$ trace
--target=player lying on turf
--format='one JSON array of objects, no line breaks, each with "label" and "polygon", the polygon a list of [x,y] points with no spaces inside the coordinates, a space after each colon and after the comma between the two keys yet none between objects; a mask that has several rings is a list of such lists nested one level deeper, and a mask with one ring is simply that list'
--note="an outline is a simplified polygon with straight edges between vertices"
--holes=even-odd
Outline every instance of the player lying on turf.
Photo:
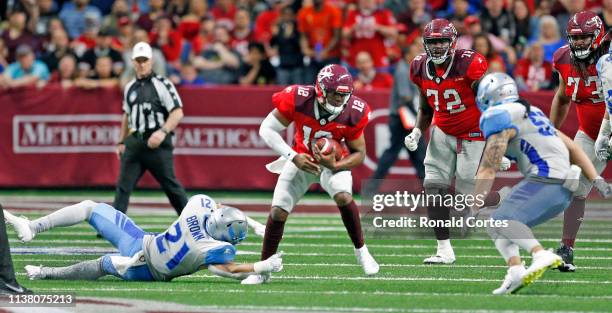
[{"label": "player lying on turf", "polygon": [[230,207],[218,207],[214,200],[204,195],[198,195],[190,200],[177,220],[171,224],[165,232],[158,234],[145,232],[132,221],[128,216],[108,205],[87,200],[61,209],[32,222],[4,211],[7,221],[13,225],[20,238],[25,241],[31,240],[35,234],[57,227],[66,227],[86,221],[100,234],[118,249],[119,253],[106,255],[95,260],[81,262],[67,267],[25,266],[27,274],[30,279],[94,280],[106,275],[113,275],[125,280],[136,281],[169,281],[176,277],[188,275],[205,268],[219,276],[241,280],[251,274],[267,274],[283,270],[281,254],[274,254],[265,260],[251,264],[237,264],[233,262],[236,254],[235,245],[244,240],[247,234],[247,225],[246,216],[240,210]]},{"label": "player lying on turf", "polygon": [[[488,228],[488,232],[494,241],[495,245],[509,266],[506,276],[500,288],[493,291],[494,295],[512,293],[538,279],[547,269],[561,265],[562,261],[561,257],[547,250],[534,238],[531,228],[556,216],[567,208],[571,200],[573,191],[577,189],[580,170],[604,198],[610,197],[612,189],[597,173],[595,168],[585,153],[569,138],[554,128],[541,110],[518,98],[516,82],[503,72],[485,75],[479,86],[476,100],[479,108],[483,113],[480,120],[480,126],[486,138],[486,145],[476,178],[475,194],[485,194],[489,192],[503,156],[516,160],[520,170],[526,177],[515,186],[492,215],[492,219],[498,221],[507,221],[506,225],[495,225]],[[519,252],[519,246],[533,255],[532,264],[526,269],[522,263]]]}]

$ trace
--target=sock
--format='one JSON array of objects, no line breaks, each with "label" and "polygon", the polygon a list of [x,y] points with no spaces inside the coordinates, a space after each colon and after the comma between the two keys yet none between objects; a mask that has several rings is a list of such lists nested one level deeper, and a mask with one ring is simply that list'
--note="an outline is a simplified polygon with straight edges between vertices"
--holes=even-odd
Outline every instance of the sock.
[{"label": "sock", "polygon": [[364,246],[364,242],[360,219],[359,211],[357,206],[353,200],[348,205],[344,206],[338,206],[345,227],[351,240],[353,243],[355,248],[358,249]]},{"label": "sock", "polygon": [[500,253],[506,262],[507,263],[511,257],[513,257],[520,256],[519,252],[519,248],[518,245],[517,245],[506,238],[502,237],[499,238],[494,240],[494,243],[497,249]]},{"label": "sock", "polygon": [[518,221],[514,220],[508,220],[508,227],[502,227],[496,228],[498,234],[499,234],[529,252],[531,252],[532,249],[540,244],[535,238],[530,228],[526,225]]},{"label": "sock", "polygon": [[446,240],[437,240],[437,254],[443,254],[445,255],[454,257],[454,251],[452,247],[449,239],[444,239]]},{"label": "sock", "polygon": [[484,201],[483,207],[492,207],[497,206],[500,202],[501,198],[499,193],[497,191],[493,191],[489,194],[488,194]]},{"label": "sock", "polygon": [[[428,218],[432,220],[450,220],[450,208],[445,206],[428,206],[427,208]],[[450,235],[448,227],[434,227],[434,233],[437,240],[448,240],[450,237]]]},{"label": "sock", "polygon": [[586,199],[580,198],[574,198],[569,207],[564,211],[563,231],[562,242],[563,244],[572,248],[574,247],[576,237],[582,222],[584,215]]},{"label": "sock", "polygon": [[283,235],[285,222],[283,221],[274,221],[270,215],[267,221],[263,243],[262,251],[261,256],[261,260],[265,260],[277,252],[278,247]]},{"label": "sock", "polygon": [[81,262],[67,267],[41,267],[41,279],[53,279],[76,280],[95,280],[106,275],[102,268],[102,258],[99,259]]},{"label": "sock", "polygon": [[65,207],[50,214],[37,219],[30,222],[30,228],[36,233],[40,233],[55,227],[63,227],[77,224],[89,219],[92,210],[98,203],[89,200],[85,200],[77,204]]}]

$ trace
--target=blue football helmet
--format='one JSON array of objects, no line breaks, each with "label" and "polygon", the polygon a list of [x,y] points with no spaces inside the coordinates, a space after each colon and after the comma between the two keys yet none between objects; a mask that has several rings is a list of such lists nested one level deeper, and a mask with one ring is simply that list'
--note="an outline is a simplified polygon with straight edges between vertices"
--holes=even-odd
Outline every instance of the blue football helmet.
[{"label": "blue football helmet", "polygon": [[483,112],[490,107],[506,103],[517,101],[519,98],[517,85],[513,79],[508,75],[504,73],[492,73],[484,76],[481,80],[478,87],[476,98],[477,105],[480,111]]},{"label": "blue football helmet", "polygon": [[210,216],[205,220],[205,231],[215,240],[228,242],[234,245],[246,239],[248,226],[245,214],[238,209],[233,207],[224,206],[214,210]]}]

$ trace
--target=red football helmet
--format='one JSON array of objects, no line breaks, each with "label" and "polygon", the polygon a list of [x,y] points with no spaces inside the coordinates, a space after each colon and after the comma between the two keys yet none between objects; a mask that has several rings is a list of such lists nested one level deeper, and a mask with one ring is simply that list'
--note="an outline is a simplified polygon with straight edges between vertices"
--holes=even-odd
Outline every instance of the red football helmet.
[{"label": "red football helmet", "polygon": [[[582,11],[573,15],[573,16],[568,22],[566,30],[569,44],[572,56],[573,56],[579,59],[584,59],[591,55],[591,53],[597,49],[601,44],[605,34],[605,31],[602,20],[594,13],[590,11]],[[589,43],[577,43],[578,37],[590,36],[591,38]]]},{"label": "red football helmet", "polygon": [[422,38],[425,49],[427,54],[435,64],[442,64],[449,56],[453,55],[455,50],[457,37],[457,31],[451,22],[445,19],[434,19],[425,26]]},{"label": "red football helmet", "polygon": [[[319,72],[316,79],[315,86],[317,101],[324,106],[325,110],[333,114],[339,114],[345,107],[353,91],[353,80],[351,75],[345,67],[337,64],[331,64],[322,68]],[[335,103],[329,103],[330,98]]]}]

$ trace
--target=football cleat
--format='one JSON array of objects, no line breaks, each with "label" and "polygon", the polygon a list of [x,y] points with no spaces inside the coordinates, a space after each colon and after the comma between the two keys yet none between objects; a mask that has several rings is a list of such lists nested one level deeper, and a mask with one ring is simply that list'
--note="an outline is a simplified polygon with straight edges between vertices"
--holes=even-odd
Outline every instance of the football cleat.
[{"label": "football cleat", "polygon": [[253,274],[242,280],[241,283],[243,285],[256,285],[263,284],[269,281],[272,275],[268,274]]},{"label": "football cleat", "polygon": [[24,268],[29,279],[32,280],[39,280],[44,278],[42,274],[42,265],[40,266],[26,265]]},{"label": "football cleat", "polygon": [[7,282],[2,279],[0,279],[0,295],[29,295],[34,293],[30,290],[20,285],[16,282],[14,281],[11,283]]},{"label": "football cleat", "polygon": [[556,254],[560,256],[562,258],[563,262],[560,266],[556,267],[562,272],[575,272],[576,268],[573,261],[574,256],[573,255],[573,248],[565,245],[566,244],[561,243],[559,248],[556,250]]},{"label": "football cleat", "polygon": [[542,250],[532,255],[534,256],[531,264],[528,268],[525,274],[522,279],[524,287],[532,283],[541,277],[547,269],[555,268],[562,264],[563,262],[562,258],[549,250]]},{"label": "football cleat", "polygon": [[523,277],[527,272],[523,264],[522,265],[514,266],[509,267],[507,273],[501,286],[491,292],[496,295],[508,294],[517,292],[519,290],[523,287]]},{"label": "football cleat", "polygon": [[423,260],[424,265],[425,264],[452,264],[455,262],[455,258],[456,257],[452,256],[434,255]]},{"label": "football cleat", "polygon": [[378,273],[380,268],[378,264],[369,252],[365,245],[359,249],[355,249],[355,254],[358,262],[363,268],[365,274],[369,276],[374,275]]},{"label": "football cleat", "polygon": [[30,222],[27,218],[23,217],[18,217],[12,214],[5,210],[4,212],[5,220],[13,226],[17,234],[17,237],[23,242],[29,242],[35,237],[35,233],[30,227]]}]

